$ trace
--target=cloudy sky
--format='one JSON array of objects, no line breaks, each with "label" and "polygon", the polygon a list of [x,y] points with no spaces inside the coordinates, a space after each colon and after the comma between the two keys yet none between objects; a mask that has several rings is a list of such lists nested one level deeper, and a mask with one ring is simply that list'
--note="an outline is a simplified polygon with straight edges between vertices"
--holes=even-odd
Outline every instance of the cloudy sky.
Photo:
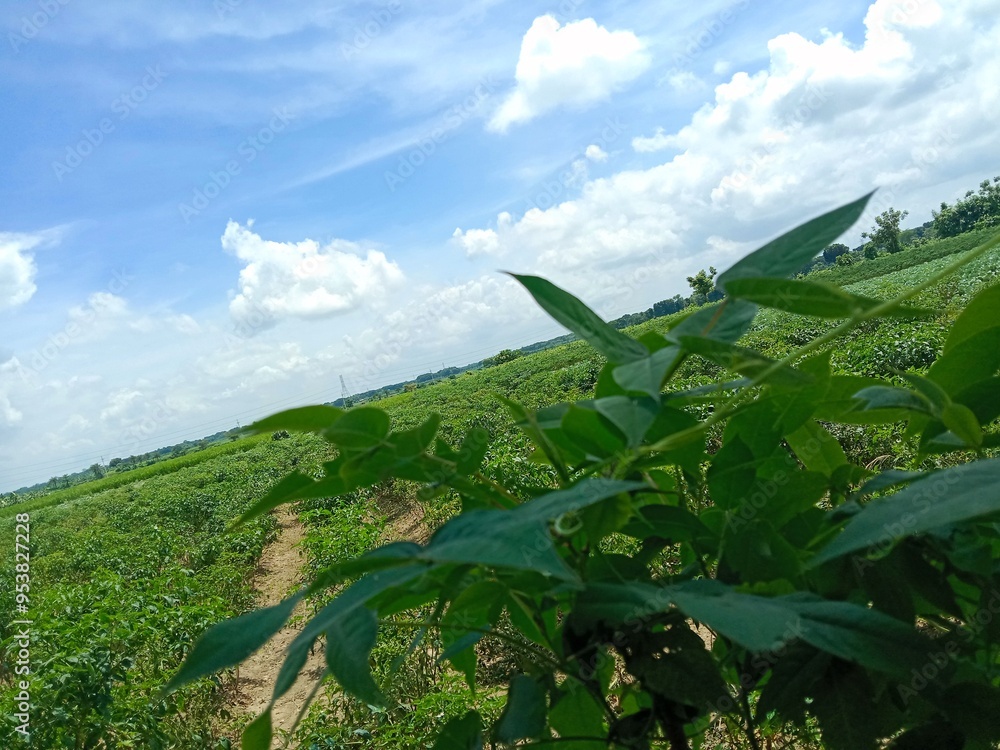
[{"label": "cloudy sky", "polygon": [[[209,434],[281,408],[338,398],[340,374],[355,393],[561,333],[498,269],[538,273],[575,292],[610,319],[686,290],[685,276],[710,264],[720,268],[780,231],[879,186],[874,213],[891,205],[910,210],[910,225],[929,220],[931,209],[1000,171],[996,148],[1000,22],[996,0],[847,0],[838,4],[741,0],[648,3],[587,0],[442,2],[198,1],[25,0],[0,7],[0,490],[8,490],[109,459]],[[867,216],[847,241],[871,224]]]}]

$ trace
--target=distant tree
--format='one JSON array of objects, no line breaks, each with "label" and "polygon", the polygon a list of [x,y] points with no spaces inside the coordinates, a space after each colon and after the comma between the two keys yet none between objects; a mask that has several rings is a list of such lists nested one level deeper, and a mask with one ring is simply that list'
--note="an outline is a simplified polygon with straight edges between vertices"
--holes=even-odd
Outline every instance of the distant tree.
[{"label": "distant tree", "polygon": [[112,469],[116,469],[122,462],[122,458],[116,457],[110,460],[108,467]]},{"label": "distant tree", "polygon": [[490,367],[506,363],[523,356],[523,352],[507,349],[502,350],[492,357],[487,358],[483,360],[483,365],[486,367]]},{"label": "distant tree", "polygon": [[840,243],[833,243],[823,250],[822,256],[824,261],[828,264],[832,264],[836,262],[839,257],[850,251],[850,249],[847,245]]},{"label": "distant tree", "polygon": [[688,302],[679,294],[667,300],[662,300],[655,303],[652,308],[654,317],[660,317],[672,314],[678,312],[686,306]]},{"label": "distant tree", "polygon": [[869,240],[865,248],[865,255],[869,258],[873,257],[880,252],[897,253],[903,248],[900,242],[900,221],[908,215],[908,211],[898,211],[891,207],[875,218],[875,224],[870,231],[862,233],[862,237]]},{"label": "distant tree", "polygon": [[837,256],[835,263],[839,266],[849,266],[854,264],[860,260],[860,257],[854,253],[848,253]]},{"label": "distant tree", "polygon": [[710,266],[708,274],[703,268],[695,276],[687,277],[687,281],[692,289],[693,293],[692,297],[695,302],[703,302],[707,300],[710,293],[714,290],[715,286],[714,280],[717,273],[716,269]]},{"label": "distant tree", "polygon": [[103,467],[99,463],[95,463],[89,467],[89,471],[93,474],[95,478],[99,479],[104,477],[105,471]]},{"label": "distant tree", "polygon": [[934,218],[933,227],[937,237],[951,237],[975,229],[1000,225],[1000,176],[995,176],[992,181],[986,179],[980,184],[978,192],[968,191],[963,198],[951,206],[943,202],[939,211],[933,213]]}]

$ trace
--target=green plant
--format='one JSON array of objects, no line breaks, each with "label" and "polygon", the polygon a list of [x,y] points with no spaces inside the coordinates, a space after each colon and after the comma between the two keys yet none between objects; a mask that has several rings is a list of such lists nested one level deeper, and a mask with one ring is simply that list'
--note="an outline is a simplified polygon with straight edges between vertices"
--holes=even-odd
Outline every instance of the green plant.
[{"label": "green plant", "polygon": [[[1000,551],[1000,460],[990,457],[1000,441],[994,426],[1000,411],[1000,284],[979,293],[950,327],[942,352],[924,375],[901,373],[897,382],[831,371],[831,344],[871,320],[927,314],[904,303],[1000,243],[995,237],[891,300],[883,301],[791,276],[861,217],[867,197],[808,222],[742,259],[716,279],[725,300],[680,318],[665,334],[650,331],[635,339],[616,331],[570,294],[537,277],[515,276],[542,307],[606,358],[592,398],[532,409],[506,401],[548,482],[509,487],[482,467],[491,441],[478,425],[453,442],[439,438],[439,417],[393,430],[388,414],[377,408],[309,407],[282,412],[253,425],[259,433],[281,429],[317,432],[339,450],[320,478],[297,472],[282,480],[242,518],[249,522],[283,503],[342,495],[390,478],[419,483],[423,499],[455,493],[462,507],[425,545],[398,541],[322,569],[308,587],[281,603],[217,625],[201,638],[167,690],[241,662],[279,630],[303,595],[328,597],[291,646],[274,688],[275,698],[287,691],[315,641],[324,636],[328,670],[346,692],[375,707],[387,702],[368,661],[380,629],[412,629],[411,654],[429,637],[440,639],[444,660],[477,686],[477,642],[497,638],[522,666],[509,682],[505,711],[493,722],[471,710],[445,724],[433,747],[442,750],[528,742],[580,749],[705,746],[708,728],[719,722],[755,750],[793,734],[811,738],[817,727],[827,748],[989,748],[1000,736],[999,594],[995,559]],[[957,465],[925,471],[874,471],[852,463],[826,426],[900,424],[919,456],[938,456]],[[761,306],[796,315],[840,321],[776,360],[739,344]],[[695,387],[677,386],[683,364],[692,358],[732,372],[732,380]],[[269,708],[244,732],[244,748],[268,748],[272,732]]]}]

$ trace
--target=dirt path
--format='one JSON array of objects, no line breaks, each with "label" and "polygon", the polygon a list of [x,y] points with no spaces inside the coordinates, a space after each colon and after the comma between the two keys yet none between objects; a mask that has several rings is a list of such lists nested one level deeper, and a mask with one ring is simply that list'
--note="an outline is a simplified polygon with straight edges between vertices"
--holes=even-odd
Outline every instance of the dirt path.
[{"label": "dirt path", "polygon": [[[276,511],[279,524],[278,537],[264,549],[256,573],[255,587],[258,593],[258,606],[262,607],[276,604],[293,592],[300,585],[305,552],[298,546],[305,533],[304,527],[290,508],[283,506]],[[235,714],[247,713],[254,717],[260,714],[269,703],[277,674],[284,660],[287,647],[298,634],[301,627],[285,627],[239,668],[237,689],[230,699],[230,711]],[[272,721],[276,738],[272,743],[272,748],[283,747],[280,730],[290,730],[300,709],[325,670],[325,663],[322,649],[317,647],[309,657],[298,679],[290,691],[277,702],[272,712]]]}]

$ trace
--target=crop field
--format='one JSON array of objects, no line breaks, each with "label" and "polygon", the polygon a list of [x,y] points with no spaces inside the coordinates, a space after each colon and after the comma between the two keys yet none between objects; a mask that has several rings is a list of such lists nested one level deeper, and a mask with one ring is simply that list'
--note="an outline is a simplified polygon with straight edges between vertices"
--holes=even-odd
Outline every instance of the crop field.
[{"label": "crop field", "polygon": [[[316,435],[267,433],[0,509],[0,539],[13,539],[21,514],[30,514],[30,604],[34,748],[237,748],[239,733],[252,718],[237,702],[239,672],[231,668],[198,680],[166,696],[160,692],[209,626],[255,608],[258,560],[277,535],[274,514],[263,514],[232,532],[228,527],[293,469],[317,478],[335,450]],[[456,644],[446,636],[419,641],[422,619],[433,614],[433,601],[414,601],[394,623],[381,629],[370,659],[373,678],[388,699],[386,708],[346,695],[330,681],[320,690],[293,736],[282,734],[300,748],[431,748],[440,729],[475,708],[489,723],[501,716],[511,675],[524,666],[495,640],[478,645],[477,689],[443,654]],[[533,456],[534,448],[503,404],[508,398],[530,409],[591,398],[607,360],[586,342],[578,341],[479,371],[470,372],[372,404],[388,412],[394,430],[416,429],[434,412],[441,416],[438,436],[455,448],[468,433],[483,430],[490,436],[482,467],[482,477],[522,500],[558,481],[556,469]],[[293,509],[303,527],[304,580],[403,535],[423,541],[463,507],[459,492],[419,493],[417,483],[394,478],[337,496],[301,500]],[[1000,250],[992,250],[910,301],[932,312],[922,318],[879,318],[864,322],[832,350],[831,370],[899,382],[901,372],[925,373],[939,355],[954,321],[975,293],[1000,281]],[[931,276],[988,236],[976,231],[893,256],[817,273],[808,278],[840,284],[854,294],[886,300]],[[950,465],[951,456],[918,456],[899,424],[831,426],[851,462],[880,470],[917,470]],[[739,344],[776,359],[836,326],[832,321],[769,310],[761,312]],[[8,707],[18,694],[14,549],[6,546],[0,571],[0,701]],[[691,357],[677,371],[672,386],[680,391],[719,382],[727,377],[720,364]],[[657,318],[627,331],[634,338],[668,331],[680,317]],[[820,747],[814,729],[785,736],[780,726],[769,736],[795,742],[792,747]],[[725,726],[710,729],[703,747],[731,747]],[[620,535],[606,543],[609,553],[633,553],[636,541]],[[9,747],[15,726],[10,716],[0,728],[0,746]],[[309,615],[318,612],[330,599],[318,593],[306,602]],[[508,617],[499,622],[500,643],[513,626]],[[721,431],[709,434],[709,445],[721,445]],[[709,407],[695,403],[690,408],[697,415]],[[589,750],[597,744],[564,743]]]}]

